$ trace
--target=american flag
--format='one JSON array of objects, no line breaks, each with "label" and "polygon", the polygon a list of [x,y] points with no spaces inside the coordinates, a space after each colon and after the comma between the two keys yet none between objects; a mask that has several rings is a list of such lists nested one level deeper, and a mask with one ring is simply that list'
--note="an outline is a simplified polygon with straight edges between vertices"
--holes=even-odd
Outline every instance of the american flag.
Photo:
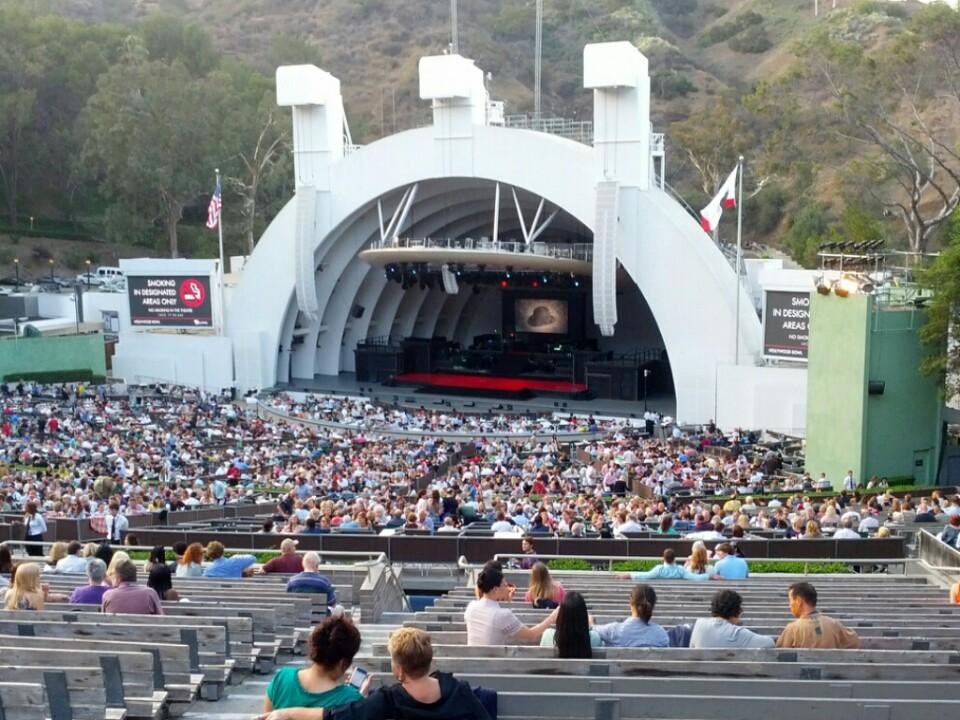
[{"label": "american flag", "polygon": [[218,177],[214,194],[211,198],[208,209],[208,218],[206,222],[206,227],[210,229],[215,229],[219,226],[222,211],[221,192],[221,187],[219,177]]}]

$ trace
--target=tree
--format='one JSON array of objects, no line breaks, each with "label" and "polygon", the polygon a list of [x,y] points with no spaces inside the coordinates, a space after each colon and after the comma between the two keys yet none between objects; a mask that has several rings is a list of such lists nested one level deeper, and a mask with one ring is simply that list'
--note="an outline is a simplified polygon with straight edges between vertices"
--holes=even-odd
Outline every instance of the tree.
[{"label": "tree", "polygon": [[276,107],[275,88],[271,80],[238,63],[225,63],[222,71],[211,75],[209,80],[217,87],[210,101],[216,106],[221,125],[219,156],[225,185],[236,197],[242,224],[245,250],[252,253],[254,247],[263,183],[277,168],[277,164],[290,150],[291,123],[288,112]]},{"label": "tree", "polygon": [[960,392],[960,357],[957,334],[960,329],[960,211],[955,211],[947,225],[946,239],[947,246],[929,269],[921,273],[920,283],[934,294],[927,308],[927,320],[920,330],[920,337],[932,350],[921,365],[921,370],[927,374],[936,376],[944,386],[948,397],[955,398]]},{"label": "tree", "polygon": [[700,187],[705,195],[713,196],[737,163],[740,155],[745,154],[753,144],[752,135],[748,126],[741,120],[731,101],[724,99],[717,104],[693,114],[686,120],[675,122],[670,126],[670,136],[681,148],[698,175]]},{"label": "tree", "polygon": [[178,255],[177,228],[185,206],[209,188],[210,178],[215,162],[215,117],[208,98],[214,91],[205,78],[195,79],[180,62],[147,61],[139,53],[131,52],[126,61],[113,67],[99,79],[96,93],[89,100],[85,112],[88,131],[86,149],[82,161],[95,176],[105,198],[129,208],[137,208],[165,227],[172,258]]},{"label": "tree", "polygon": [[940,4],[919,11],[896,44],[874,52],[863,45],[836,38],[829,27],[819,27],[802,49],[807,87],[824,100],[818,123],[858,150],[861,172],[866,178],[863,189],[888,211],[897,215],[902,221],[910,250],[925,252],[932,237],[960,204],[960,155],[958,122],[943,122],[944,117],[957,117],[960,112],[960,14]]}]

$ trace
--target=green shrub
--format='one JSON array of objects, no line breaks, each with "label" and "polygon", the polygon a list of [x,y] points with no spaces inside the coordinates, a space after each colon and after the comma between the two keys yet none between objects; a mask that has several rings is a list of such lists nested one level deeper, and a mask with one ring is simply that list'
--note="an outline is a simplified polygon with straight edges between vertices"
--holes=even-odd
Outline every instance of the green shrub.
[{"label": "green shrub", "polygon": [[652,0],[652,4],[658,13],[663,16],[673,16],[689,14],[696,10],[698,4],[697,0]]},{"label": "green shrub", "polygon": [[718,18],[722,17],[729,11],[725,7],[715,4],[707,4],[702,7],[702,14],[709,19],[709,17]]},{"label": "green shrub", "polygon": [[772,47],[772,43],[766,33],[765,29],[759,25],[754,25],[741,33],[731,38],[728,42],[728,47],[737,52],[744,53],[759,54],[767,51]]},{"label": "green shrub", "polygon": [[595,569],[588,560],[572,558],[561,558],[548,561],[547,565],[553,570],[580,571],[587,571]]},{"label": "green shrub", "polygon": [[85,253],[77,251],[66,254],[63,260],[65,265],[72,270],[78,270],[85,269],[86,262],[89,260],[92,266],[99,263],[99,256],[95,253],[89,252]]},{"label": "green shrub", "polygon": [[854,11],[858,14],[867,15],[877,13],[900,19],[909,19],[909,13],[907,9],[899,4],[883,0],[862,0],[855,6]]},{"label": "green shrub", "polygon": [[718,24],[699,36],[697,42],[699,47],[705,48],[730,39],[751,27],[762,25],[764,17],[752,11],[747,11],[724,23]]},{"label": "green shrub", "polygon": [[25,372],[11,373],[4,375],[3,380],[7,382],[15,382],[19,381],[30,382],[37,382],[42,384],[80,382],[98,384],[106,381],[105,377],[95,374],[89,369],[66,369],[68,370]]},{"label": "green shrub", "polygon": [[745,209],[746,215],[752,219],[752,229],[759,234],[768,234],[777,228],[783,217],[784,211],[789,201],[789,195],[781,186],[773,185],[763,189],[760,193],[746,201],[747,205]]},{"label": "green shrub", "polygon": [[651,80],[651,86],[656,96],[660,98],[668,100],[685,96],[696,91],[696,87],[686,76],[671,70],[654,74]]}]

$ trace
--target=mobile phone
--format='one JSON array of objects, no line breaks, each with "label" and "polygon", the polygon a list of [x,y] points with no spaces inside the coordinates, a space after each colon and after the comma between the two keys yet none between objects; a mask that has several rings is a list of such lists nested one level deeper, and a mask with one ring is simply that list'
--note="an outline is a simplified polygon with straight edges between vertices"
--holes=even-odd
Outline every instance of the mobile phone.
[{"label": "mobile phone", "polygon": [[356,667],[353,672],[350,679],[349,684],[353,686],[359,690],[362,686],[368,675],[368,672],[362,668]]}]

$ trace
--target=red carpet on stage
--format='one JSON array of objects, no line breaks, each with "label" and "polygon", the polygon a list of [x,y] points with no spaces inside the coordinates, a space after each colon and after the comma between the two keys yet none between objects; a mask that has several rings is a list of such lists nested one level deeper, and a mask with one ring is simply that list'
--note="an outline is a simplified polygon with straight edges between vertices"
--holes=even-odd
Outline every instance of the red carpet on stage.
[{"label": "red carpet on stage", "polygon": [[587,391],[587,385],[562,381],[499,377],[483,375],[468,375],[445,373],[406,373],[395,376],[397,382],[432,386],[510,392],[534,391],[568,393],[573,394]]}]

